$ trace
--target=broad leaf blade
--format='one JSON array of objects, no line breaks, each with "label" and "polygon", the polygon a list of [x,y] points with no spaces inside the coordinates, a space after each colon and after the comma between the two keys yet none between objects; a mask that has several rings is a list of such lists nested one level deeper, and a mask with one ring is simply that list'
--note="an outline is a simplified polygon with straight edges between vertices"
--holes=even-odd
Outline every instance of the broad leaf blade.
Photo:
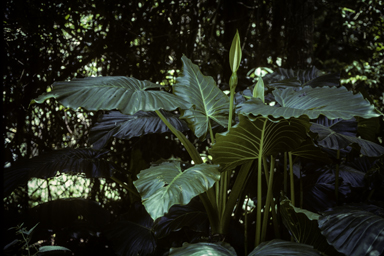
[{"label": "broad leaf blade", "polygon": [[213,120],[222,126],[226,127],[228,123],[229,101],[228,97],[217,87],[212,77],[204,76],[199,69],[197,65],[193,64],[187,57],[183,56],[182,58],[183,64],[183,68],[182,75],[177,78],[177,82],[174,86],[174,93],[184,100],[193,105],[193,109],[185,110],[181,118],[186,120],[197,137],[202,138],[206,135],[209,127],[209,119]]},{"label": "broad leaf blade", "polygon": [[199,242],[201,243],[192,244],[184,243],[182,247],[175,248],[171,248],[170,251],[169,255],[172,256],[182,256],[186,255],[193,256],[210,255],[219,256],[235,256],[237,255],[235,251],[229,244],[225,243],[213,243]]},{"label": "broad leaf blade", "polygon": [[102,157],[105,152],[87,148],[80,148],[78,149],[65,149],[49,152],[22,162],[18,162],[14,166],[5,169],[4,175],[5,193],[8,194],[17,186],[26,182],[32,177],[41,178],[56,177],[57,172],[74,174],[77,173],[85,173],[86,177],[91,178],[106,177],[110,177],[115,169],[118,169],[113,163],[103,159]]},{"label": "broad leaf blade", "polygon": [[41,103],[50,98],[56,98],[63,106],[75,109],[82,107],[90,111],[103,110],[111,110],[116,109],[125,114],[131,115],[139,111],[153,111],[163,109],[170,111],[179,108],[188,109],[191,105],[172,94],[163,91],[153,90],[146,90],[163,87],[148,81],[143,81],[130,77],[119,76],[113,77],[106,77],[92,77],[79,79],[75,79],[69,82],[58,82],[54,83],[52,91],[41,95],[31,103]]},{"label": "broad leaf blade", "polygon": [[322,234],[326,237],[328,242],[335,247],[338,251],[350,256],[379,255],[384,255],[384,249],[383,243],[384,239],[384,219],[372,213],[361,210],[352,210],[348,207],[337,207],[334,211],[326,212],[319,219],[319,226],[322,231]]},{"label": "broad leaf blade", "polygon": [[280,203],[280,212],[282,216],[283,223],[290,232],[297,242],[307,244],[312,246],[316,249],[323,253],[330,256],[333,255],[343,255],[336,251],[333,247],[328,244],[325,238],[321,233],[321,231],[318,226],[318,220],[320,215],[309,211],[304,209],[297,208],[292,205],[289,200],[285,199]]},{"label": "broad leaf blade", "polygon": [[317,133],[319,137],[318,138],[318,143],[323,147],[331,149],[338,150],[345,148],[350,145],[354,143],[358,144],[360,147],[360,153],[369,157],[378,157],[384,154],[384,147],[381,146],[373,142],[352,136],[346,135],[342,133],[338,133],[333,129],[333,126],[329,127],[319,124],[313,123],[310,129],[313,133]]},{"label": "broad leaf blade", "polygon": [[184,205],[188,204],[192,198],[206,191],[213,186],[215,182],[219,180],[220,176],[218,170],[219,166],[215,165],[201,164],[196,165],[182,172],[179,162],[166,162],[142,171],[137,175],[139,179],[133,182],[135,186],[141,195],[143,204],[148,212],[154,220],[164,215],[174,204]]},{"label": "broad leaf blade", "polygon": [[273,93],[277,102],[282,106],[280,107],[272,107],[263,103],[258,99],[252,99],[239,105],[237,110],[240,114],[251,115],[255,116],[260,115],[266,117],[270,115],[276,118],[283,117],[287,119],[293,117],[299,117],[306,114],[311,119],[315,119],[322,115],[323,115],[330,119],[334,119],[341,118],[346,120],[358,116],[366,118],[376,117],[380,115],[375,112],[374,106],[372,105],[359,93],[355,95],[344,87],[337,88],[335,87],[327,87],[317,88],[305,87],[303,90],[295,91],[291,88],[283,90],[274,90]]},{"label": "broad leaf blade", "polygon": [[209,227],[208,217],[202,204],[196,200],[192,200],[188,205],[180,206],[182,205],[176,205],[172,206],[167,214],[156,221],[154,228],[156,237],[161,238],[165,237],[171,233],[179,230],[184,227],[188,227],[192,230],[198,232],[206,232],[208,235]]},{"label": "broad leaf blade", "polygon": [[237,166],[241,164],[261,157],[280,152],[290,151],[299,146],[306,138],[306,122],[298,119],[289,120],[283,119],[272,121],[267,118],[259,116],[252,121],[240,114],[240,122],[227,133],[217,134],[216,141],[209,153],[213,156],[213,162],[219,164],[223,165],[226,170]]},{"label": "broad leaf blade", "polygon": [[119,220],[110,224],[106,230],[106,236],[112,243],[117,255],[122,256],[153,255],[157,247],[157,243],[152,230],[153,226],[153,221],[152,219],[145,210],[143,206],[136,203],[130,210],[127,215],[125,215]]},{"label": "broad leaf blade", "polygon": [[[118,111],[111,111],[111,112],[103,115],[95,125],[91,128],[89,141],[96,150],[104,147],[112,137],[120,139],[125,139],[127,140],[133,137],[139,137],[143,135],[154,133],[160,133],[171,132],[168,128],[155,112],[148,112],[140,111],[132,115],[126,115],[122,114]],[[183,120],[179,120],[177,116],[171,113],[161,110],[161,112],[174,127],[182,132],[186,131],[189,129],[187,125]]]},{"label": "broad leaf blade", "polygon": [[311,246],[304,244],[296,243],[282,240],[278,239],[275,239],[270,241],[262,243],[255,248],[248,256],[278,256],[282,255],[297,256],[304,256],[302,255],[311,256],[320,256],[320,253]]}]

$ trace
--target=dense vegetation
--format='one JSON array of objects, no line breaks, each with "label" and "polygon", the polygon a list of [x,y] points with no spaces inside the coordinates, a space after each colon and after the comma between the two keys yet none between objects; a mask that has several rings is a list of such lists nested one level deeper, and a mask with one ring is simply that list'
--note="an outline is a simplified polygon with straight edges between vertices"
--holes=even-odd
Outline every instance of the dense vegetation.
[{"label": "dense vegetation", "polygon": [[[271,255],[269,248],[295,248],[302,254],[312,246],[326,255],[380,253],[379,243],[383,238],[383,116],[383,93],[381,87],[384,81],[383,4],[379,1],[306,2],[296,1],[259,3],[255,1],[128,1],[78,1],[28,1],[9,1],[5,5],[4,30],[6,61],[3,83],[3,119],[5,174],[4,206],[7,232],[7,251],[27,254],[26,249],[53,244],[69,248],[77,255],[143,255],[167,253],[185,255],[185,250],[222,251],[223,255],[243,255],[264,241],[270,241],[251,255]],[[182,187],[190,186],[187,199],[168,194],[165,201],[156,200],[157,190],[175,183]],[[352,228],[376,220],[366,231],[356,230],[354,238],[347,238]],[[240,42],[236,49],[241,56],[229,51],[237,28]],[[118,91],[95,91],[95,87],[121,86]],[[347,216],[343,225],[338,226],[340,215]],[[242,130],[250,132],[255,138],[241,135]],[[358,238],[364,239],[357,248],[353,241]],[[164,169],[172,177],[161,179]],[[299,243],[292,245],[289,241],[291,236]],[[201,173],[202,180],[194,178],[195,173]],[[335,230],[339,232],[339,239],[334,239]],[[187,177],[178,179],[178,171]],[[374,237],[367,237],[364,232],[370,232]],[[66,248],[53,248],[64,252]]]}]

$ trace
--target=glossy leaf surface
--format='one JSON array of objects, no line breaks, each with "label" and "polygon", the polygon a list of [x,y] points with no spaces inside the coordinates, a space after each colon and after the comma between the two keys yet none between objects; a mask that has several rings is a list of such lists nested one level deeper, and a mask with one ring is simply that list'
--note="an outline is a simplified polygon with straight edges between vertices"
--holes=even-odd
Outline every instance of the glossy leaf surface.
[{"label": "glossy leaf surface", "polygon": [[328,243],[334,246],[338,251],[351,256],[377,255],[378,256],[384,254],[384,248],[383,244],[384,240],[384,218],[378,216],[370,212],[362,210],[352,210],[347,207],[339,207],[334,210],[323,214],[319,219],[319,226],[322,231],[322,233],[327,239]]},{"label": "glossy leaf surface", "polygon": [[291,242],[278,239],[274,239],[274,240],[262,243],[253,250],[248,256],[278,256],[282,255],[297,256],[304,256],[302,255],[311,256],[320,256],[320,253],[311,246],[304,244]]},{"label": "glossy leaf surface", "polygon": [[[140,111],[132,115],[125,115],[117,111],[111,111],[111,112],[103,115],[95,125],[91,128],[89,142],[93,144],[93,148],[98,149],[103,148],[111,138],[125,139],[129,139],[133,137],[139,137],[143,135],[154,133],[160,133],[171,132],[168,128],[155,112],[148,112]],[[178,116],[162,110],[160,111],[175,128],[182,132],[186,131],[189,129],[186,123],[182,120],[178,119]]]},{"label": "glossy leaf surface", "polygon": [[141,204],[136,203],[129,211],[129,212],[120,219],[110,224],[106,230],[105,230],[107,238],[111,241],[114,249],[117,255],[124,256],[153,255],[157,247],[157,242],[152,230],[153,226],[153,221]]},{"label": "glossy leaf surface", "polygon": [[297,242],[310,245],[321,252],[329,256],[334,255],[343,255],[336,251],[333,247],[328,244],[325,238],[321,233],[321,231],[318,226],[318,220],[320,216],[319,214],[311,212],[307,210],[295,207],[291,204],[289,200],[285,199],[280,204],[280,211],[282,218],[283,223],[293,236]]},{"label": "glossy leaf surface", "polygon": [[172,232],[179,231],[182,227],[187,227],[192,230],[198,232],[204,232],[208,233],[209,227],[208,217],[202,204],[197,201],[199,200],[191,200],[191,202],[186,205],[176,205],[172,206],[167,214],[156,221],[154,228],[156,237],[161,238],[165,237]]},{"label": "glossy leaf surface", "polygon": [[199,164],[182,171],[179,162],[165,162],[161,164],[142,171],[138,175],[138,180],[134,181],[134,185],[141,195],[143,204],[150,215],[154,220],[164,215],[174,204],[184,205],[188,204],[192,198],[206,191],[213,186],[215,182],[219,180],[220,174],[218,171],[218,165]]},{"label": "glossy leaf surface", "polygon": [[130,77],[116,76],[104,77],[92,77],[77,79],[67,82],[58,82],[54,83],[52,91],[43,94],[31,102],[41,103],[50,98],[56,98],[63,106],[75,109],[81,107],[90,111],[103,110],[112,110],[116,109],[125,114],[131,115],[139,111],[153,111],[163,109],[170,111],[179,108],[190,108],[189,104],[172,94],[164,91],[146,89],[157,89],[163,86],[147,81],[143,81]]},{"label": "glossy leaf surface", "polygon": [[216,85],[212,77],[204,76],[201,72],[197,65],[193,64],[187,57],[183,56],[182,58],[183,64],[183,68],[182,75],[177,78],[177,82],[174,86],[174,93],[184,100],[193,105],[193,107],[187,110],[185,110],[181,118],[186,120],[197,137],[201,138],[205,136],[209,127],[210,118],[225,128],[228,124],[229,99]]},{"label": "glossy leaf surface", "polygon": [[355,95],[344,87],[337,88],[335,87],[326,87],[316,88],[306,87],[299,91],[296,91],[291,88],[283,90],[274,90],[273,93],[277,102],[282,106],[280,107],[274,107],[264,104],[261,100],[253,98],[243,103],[238,106],[237,112],[243,114],[256,116],[261,115],[266,117],[270,115],[276,118],[283,117],[287,119],[293,117],[298,117],[305,115],[311,119],[315,119],[322,115],[323,115],[330,119],[342,118],[347,120],[357,116],[368,118],[380,116],[374,109],[374,106],[372,105],[359,93]]},{"label": "glossy leaf surface", "polygon": [[380,145],[370,141],[358,138],[354,136],[344,135],[346,134],[336,132],[332,126],[328,127],[317,123],[313,123],[310,128],[312,132],[318,134],[318,143],[322,146],[331,149],[337,150],[342,149],[354,143],[358,144],[360,148],[360,153],[369,157],[378,157],[384,154],[384,147]]},{"label": "glossy leaf surface", "polygon": [[169,255],[172,256],[182,256],[186,255],[195,256],[207,255],[218,256],[235,256],[237,255],[235,251],[229,244],[225,243],[211,243],[202,242],[193,244],[184,243],[182,247],[175,248],[171,248],[170,251]]},{"label": "glossy leaf surface", "polygon": [[289,120],[283,119],[272,121],[267,118],[259,116],[252,121],[240,114],[240,122],[229,131],[221,134],[217,134],[216,138],[216,142],[213,146],[210,151],[213,157],[213,162],[222,165],[227,169],[237,166],[248,161],[279,152],[290,151],[299,146],[306,138],[306,122],[302,120],[296,119]]}]

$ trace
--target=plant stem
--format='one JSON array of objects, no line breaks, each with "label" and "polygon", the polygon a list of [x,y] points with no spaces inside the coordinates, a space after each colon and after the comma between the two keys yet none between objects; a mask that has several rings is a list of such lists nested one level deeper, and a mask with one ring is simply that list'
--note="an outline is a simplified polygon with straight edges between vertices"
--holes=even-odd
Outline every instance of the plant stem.
[{"label": "plant stem", "polygon": [[[195,164],[199,164],[203,163],[199,153],[192,143],[185,137],[183,133],[179,131],[170,123],[168,121],[162,114],[159,110],[155,110],[156,113],[177,138],[181,141],[194,162]],[[217,209],[212,201],[213,198],[215,198],[214,192],[211,188],[205,193],[199,195],[204,205],[206,211],[212,228],[212,232],[216,233],[218,229],[219,225],[218,214]]]},{"label": "plant stem", "polygon": [[156,113],[177,138],[182,142],[187,151],[191,157],[195,164],[199,164],[203,163],[199,153],[192,143],[184,136],[184,134],[179,131],[170,123],[168,121],[162,114],[159,110],[155,110]]},{"label": "plant stem", "polygon": [[295,199],[294,186],[293,165],[292,156],[292,152],[289,152],[288,154],[289,158],[290,172],[290,182],[291,198],[291,202],[294,207],[295,205]]},{"label": "plant stem", "polygon": [[215,142],[215,140],[211,124],[211,121],[210,120],[208,121],[210,134],[211,144],[212,146]]},{"label": "plant stem", "polygon": [[265,208],[263,219],[262,228],[261,238],[261,242],[264,242],[265,240],[268,222],[269,213],[271,205],[271,201],[273,200],[273,193],[272,195],[273,189],[273,184],[274,170],[275,160],[273,156],[271,154],[271,158],[270,169],[267,194]]},{"label": "plant stem", "polygon": [[256,247],[260,244],[261,238],[261,219],[262,199],[262,181],[261,183],[262,175],[262,158],[259,154],[258,163],[258,172],[257,191],[257,200],[256,219],[256,230],[255,243],[255,247]]},{"label": "plant stem", "polygon": [[287,177],[287,152],[284,152],[284,166],[283,170],[284,180],[284,195],[287,195],[287,185],[288,187],[287,182],[288,184]]},{"label": "plant stem", "polygon": [[234,100],[235,88],[237,86],[234,86],[234,87],[230,89],[230,102],[229,113],[228,126],[228,130],[230,130],[232,124],[232,120],[234,104]]},{"label": "plant stem", "polygon": [[[338,192],[339,188],[339,165],[337,162],[336,166],[335,175],[335,192],[336,202],[338,205],[339,201],[339,196]],[[340,150],[337,150],[337,154],[336,157],[338,161],[340,158]]]},{"label": "plant stem", "polygon": [[224,234],[226,233],[229,226],[230,219],[234,208],[239,198],[239,197],[243,190],[245,186],[248,175],[252,165],[253,161],[249,161],[249,162],[243,164],[240,169],[228,199],[227,203],[223,217],[221,221],[220,228],[221,232]]},{"label": "plant stem", "polygon": [[248,220],[247,216],[248,212],[248,203],[250,199],[248,198],[246,202],[244,214],[244,253],[245,251],[244,255],[248,255],[247,251],[248,245],[248,233],[247,229],[248,225]]},{"label": "plant stem", "polygon": [[118,179],[112,176],[110,178],[123,187],[129,191],[130,193],[139,198],[141,198],[140,194],[136,191],[131,188]]}]

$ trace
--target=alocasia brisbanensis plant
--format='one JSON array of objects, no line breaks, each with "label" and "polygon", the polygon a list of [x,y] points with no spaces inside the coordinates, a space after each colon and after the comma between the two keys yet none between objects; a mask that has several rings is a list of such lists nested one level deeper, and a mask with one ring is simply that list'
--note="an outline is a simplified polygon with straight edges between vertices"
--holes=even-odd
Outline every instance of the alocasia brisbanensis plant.
[{"label": "alocasia brisbanensis plant", "polygon": [[[242,209],[246,197],[255,193],[255,221],[254,250],[248,255],[317,255],[321,252],[331,255],[346,253],[350,255],[381,255],[384,250],[379,244],[384,238],[384,219],[380,216],[355,210],[360,216],[345,215],[349,208],[335,208],[332,212],[324,214],[298,208],[312,195],[324,201],[315,211],[325,211],[337,205],[339,198],[347,196],[343,189],[351,182],[352,186],[363,186],[364,173],[357,170],[353,174],[344,157],[354,147],[364,156],[378,158],[384,154],[384,147],[356,136],[358,121],[382,116],[360,93],[354,93],[339,85],[336,75],[324,74],[316,69],[305,71],[288,71],[283,69],[259,79],[252,91],[235,92],[238,81],[237,74],[241,59],[240,37],[237,32],[230,51],[231,76],[229,97],[218,88],[213,78],[203,75],[197,65],[185,56],[182,57],[183,69],[171,93],[158,84],[129,77],[95,77],[55,83],[52,90],[39,96],[31,103],[41,103],[50,98],[54,98],[64,106],[74,109],[81,107],[90,111],[109,110],[91,130],[90,141],[94,149],[68,149],[53,154],[53,158],[42,157],[31,160],[31,165],[16,165],[5,171],[5,192],[10,193],[15,186],[31,177],[53,177],[57,171],[74,173],[83,172],[90,177],[108,176],[120,184],[125,185],[112,174],[113,164],[100,158],[102,148],[113,138],[128,139],[154,133],[172,132],[181,142],[190,156],[189,168],[183,166],[181,160],[173,159],[155,164],[141,171],[127,189],[141,201],[150,217],[144,221],[142,216],[131,214],[129,218],[112,224],[106,232],[117,243],[115,251],[121,255],[152,254],[156,249],[156,240],[186,226],[195,225],[188,218],[201,218],[207,214],[210,225],[210,235],[228,235],[231,220],[239,216],[237,211],[243,211],[245,224],[250,211]],[[170,255],[183,255],[211,251],[219,255],[236,255],[231,245],[212,240],[170,249]],[[182,133],[189,128],[199,140],[209,139],[211,146],[208,152],[210,157],[203,159],[191,140]],[[365,237],[363,231],[352,231],[355,224],[367,222],[370,217],[377,224],[370,226],[370,237]],[[281,241],[279,217],[297,243]],[[315,176],[315,184],[305,198],[303,181]],[[330,227],[343,214],[346,226]],[[273,227],[275,240],[266,241],[270,223]],[[194,200],[202,201],[205,212],[192,207]],[[228,129],[222,133],[214,133],[213,125]],[[246,245],[250,245],[247,229],[249,225],[244,225]],[[336,201],[326,200],[328,193],[335,193]],[[352,245],[357,239],[360,243],[355,254]],[[247,188],[254,176],[253,191]],[[315,169],[311,162],[317,163]]]}]

